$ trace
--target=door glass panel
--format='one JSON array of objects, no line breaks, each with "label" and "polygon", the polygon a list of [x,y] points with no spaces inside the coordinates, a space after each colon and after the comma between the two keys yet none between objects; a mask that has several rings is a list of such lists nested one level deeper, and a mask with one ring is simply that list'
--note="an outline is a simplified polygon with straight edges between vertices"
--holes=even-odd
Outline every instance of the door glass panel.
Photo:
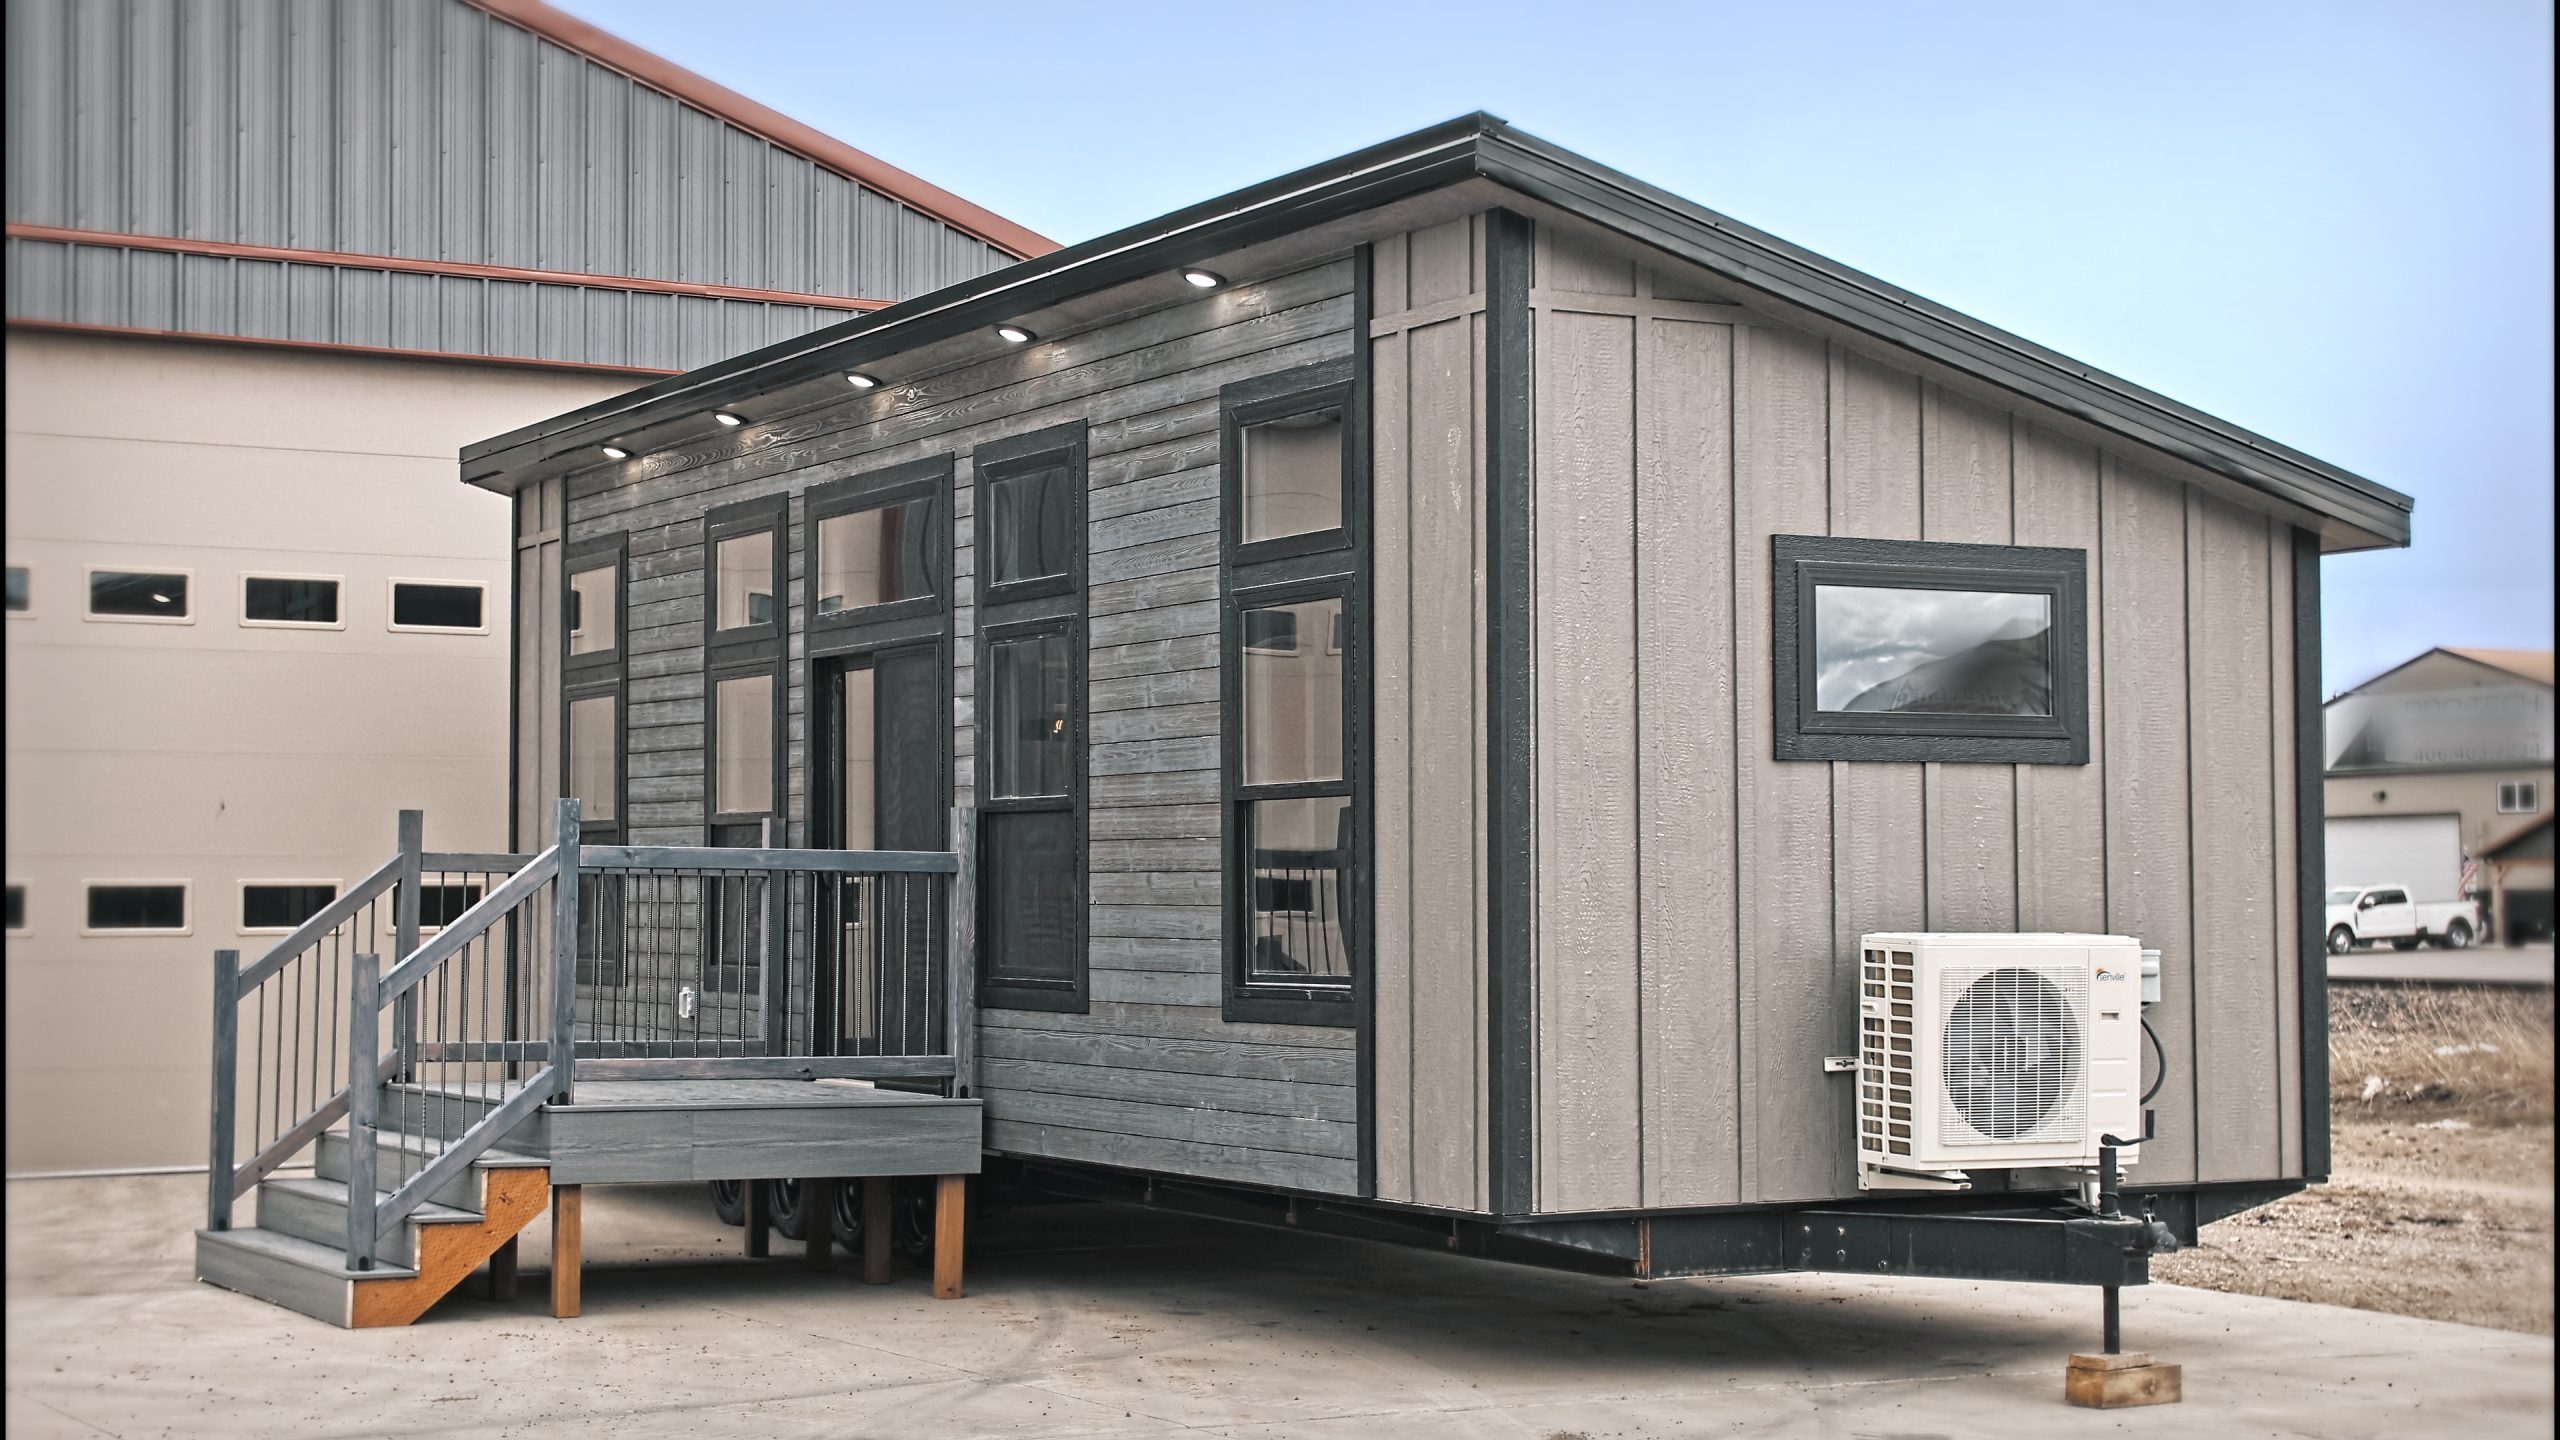
[{"label": "door glass panel", "polygon": [[987,485],[987,560],[991,582],[998,585],[1065,575],[1070,557],[1070,473],[1065,467],[1051,467],[997,478]]},{"label": "door glass panel", "polygon": [[1247,542],[1335,529],[1342,527],[1343,418],[1338,408],[1255,424],[1243,431],[1242,539]]},{"label": "door glass panel", "polygon": [[818,525],[818,615],[822,616],[927,595],[935,591],[930,565],[931,499],[921,498],[823,518]]},{"label": "door glass panel", "polygon": [[776,618],[773,532],[759,531],[725,538],[718,542],[716,560],[719,589],[714,628],[722,631],[773,624]]},{"label": "door glass panel", "polygon": [[568,652],[572,655],[611,652],[618,642],[614,597],[616,570],[611,565],[573,572],[570,578]]},{"label": "door glass panel", "polygon": [[720,680],[716,686],[717,754],[715,768],[715,810],[725,814],[759,814],[772,809],[773,739],[773,678],[768,674]]},{"label": "door glass panel", "polygon": [[1343,710],[1342,599],[1329,597],[1247,610],[1241,613],[1244,705],[1243,783],[1253,785],[1331,780],[1343,777]]},{"label": "door glass panel", "polygon": [[1244,808],[1251,920],[1247,980],[1300,983],[1347,980],[1352,966],[1344,928],[1343,883],[1349,848],[1350,799],[1336,796],[1249,802]]},{"label": "door glass panel", "polygon": [[992,798],[1011,799],[1068,795],[1071,787],[1072,669],[1067,636],[1054,632],[1003,638],[988,645],[988,720],[984,741],[992,746]]},{"label": "door glass panel", "polygon": [[842,777],[841,810],[842,821],[841,848],[852,850],[878,849],[876,828],[878,764],[875,730],[875,673],[871,668],[849,669],[843,674],[840,773]]},{"label": "door glass panel", "polygon": [[579,800],[581,823],[609,823],[617,820],[616,749],[616,698],[610,694],[573,699],[568,706],[568,794]]}]

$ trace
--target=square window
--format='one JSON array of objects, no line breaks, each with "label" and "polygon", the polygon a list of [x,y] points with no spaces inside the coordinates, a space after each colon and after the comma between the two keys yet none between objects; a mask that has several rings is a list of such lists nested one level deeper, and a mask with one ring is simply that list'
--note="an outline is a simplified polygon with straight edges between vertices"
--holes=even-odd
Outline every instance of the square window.
[{"label": "square window", "polygon": [[85,889],[85,930],[94,933],[137,933],[182,934],[189,932],[187,886],[182,882],[111,882],[88,885]]},{"label": "square window", "polygon": [[485,587],[475,583],[395,580],[391,584],[390,628],[396,631],[423,631],[457,633],[484,633],[487,627],[485,616]]},{"label": "square window", "polygon": [[2498,791],[2498,812],[2503,813],[2539,813],[2538,782],[2508,782],[2500,784]]},{"label": "square window", "polygon": [[823,517],[816,525],[817,567],[816,614],[823,617],[935,594],[933,499],[917,497]]},{"label": "square window", "polygon": [[714,622],[715,631],[724,631],[774,625],[777,613],[773,530],[758,530],[721,538],[716,545],[714,567],[717,574],[718,591]]},{"label": "square window", "polygon": [[987,717],[981,742],[991,747],[990,798],[1015,799],[1067,796],[1072,792],[1074,668],[1067,634],[1053,630],[991,639],[986,650]]},{"label": "square window", "polygon": [[300,626],[340,628],[340,581],[333,577],[244,575],[241,618],[243,625],[264,626]]},{"label": "square window", "polygon": [[154,621],[185,623],[192,620],[190,592],[191,574],[181,571],[137,571],[94,568],[88,571],[88,616],[101,619]]},{"label": "square window", "polygon": [[10,565],[5,568],[5,607],[7,614],[18,615],[31,613],[31,583],[29,567]]},{"label": "square window", "polygon": [[774,755],[773,722],[774,679],[769,673],[721,679],[715,685],[714,810],[721,815],[762,814],[772,812]]},{"label": "square window", "polygon": [[990,584],[1001,586],[1065,577],[1073,560],[1074,472],[1064,465],[1049,465],[989,478],[985,485],[985,552]]},{"label": "square window", "polygon": [[[1248,786],[1330,781],[1344,779],[1344,659],[1334,647],[1297,646],[1295,636],[1331,636],[1344,605],[1340,597],[1334,596],[1244,610],[1239,614],[1243,629],[1242,676],[1243,721],[1241,779]],[[1288,645],[1253,643],[1257,633],[1267,639],[1288,638]]]},{"label": "square window", "polygon": [[1249,907],[1245,978],[1247,984],[1347,985],[1353,972],[1343,900],[1351,841],[1352,803],[1347,795],[1252,801],[1243,806]]},{"label": "square window", "polygon": [[1344,411],[1339,405],[1283,416],[1241,427],[1240,540],[1247,543],[1342,529],[1343,521]]},{"label": "square window", "polygon": [[581,824],[609,824],[618,821],[618,740],[616,695],[608,694],[574,698],[568,703],[567,760],[568,794],[579,801]]},{"label": "square window", "polygon": [[338,888],[334,882],[304,881],[278,881],[270,882],[243,882],[240,930],[244,932],[288,933],[313,917],[337,898]]},{"label": "square window", "polygon": [[1776,759],[2081,764],[2088,762],[2086,643],[2086,553],[2078,550],[1784,535],[1773,537],[1773,752]]},{"label": "square window", "polygon": [[618,565],[610,564],[571,571],[568,592],[568,653],[572,656],[609,654],[619,645],[616,588]]}]

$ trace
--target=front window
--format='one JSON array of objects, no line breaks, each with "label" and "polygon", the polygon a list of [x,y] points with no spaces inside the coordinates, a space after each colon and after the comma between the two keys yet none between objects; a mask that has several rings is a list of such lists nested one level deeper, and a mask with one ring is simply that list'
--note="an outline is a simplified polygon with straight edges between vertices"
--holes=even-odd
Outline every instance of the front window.
[{"label": "front window", "polygon": [[723,816],[764,814],[773,809],[774,721],[774,680],[769,673],[720,679],[715,685],[714,809]]},{"label": "front window", "polygon": [[2052,597],[2044,593],[1820,585],[1815,588],[1816,710],[1836,714],[1891,714],[2053,716]]},{"label": "front window", "polygon": [[718,583],[715,630],[723,631],[774,625],[777,620],[773,534],[769,529],[728,536],[717,542],[714,567]]},{"label": "front window", "polygon": [[2349,906],[2356,903],[2361,892],[2353,887],[2334,888],[2328,893],[2327,904],[2331,906]]}]

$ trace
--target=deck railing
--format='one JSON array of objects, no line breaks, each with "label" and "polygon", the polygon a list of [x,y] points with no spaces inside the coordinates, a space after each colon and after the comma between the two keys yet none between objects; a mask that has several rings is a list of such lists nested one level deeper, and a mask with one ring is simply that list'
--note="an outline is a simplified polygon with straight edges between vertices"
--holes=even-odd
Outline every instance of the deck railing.
[{"label": "deck railing", "polygon": [[[217,952],[210,1224],[226,1229],[234,1200],[340,1122],[347,1121],[350,1261],[368,1268],[381,1238],[542,1104],[573,1098],[577,1078],[842,1077],[939,1082],[953,1095],[974,1086],[974,878],[975,814],[954,811],[952,851],[899,852],[559,844],[534,856],[427,853],[418,812],[400,815],[400,853],[245,970],[231,951]],[[559,802],[554,837],[578,835],[577,802]],[[378,1196],[386,1161],[394,1184]]]}]

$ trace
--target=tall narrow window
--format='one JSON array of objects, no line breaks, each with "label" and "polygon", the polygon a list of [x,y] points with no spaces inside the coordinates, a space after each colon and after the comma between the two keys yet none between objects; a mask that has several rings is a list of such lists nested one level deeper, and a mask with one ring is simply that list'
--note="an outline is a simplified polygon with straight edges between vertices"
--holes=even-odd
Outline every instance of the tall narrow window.
[{"label": "tall narrow window", "polygon": [[720,507],[706,515],[706,632],[704,646],[707,751],[705,813],[710,844],[755,844],[764,818],[781,815],[785,632],[788,619],[783,587],[788,499],[775,497]]},{"label": "tall narrow window", "polygon": [[1085,429],[1080,423],[980,448],[972,458],[977,481],[979,719],[976,778],[981,822],[981,1001],[989,1007],[1081,1012],[1087,1007],[1084,676],[1086,623],[1083,578]]},{"label": "tall narrow window", "polygon": [[569,552],[561,594],[564,624],[562,671],[566,709],[562,774],[564,792],[580,801],[582,839],[588,843],[617,843],[622,837],[623,713],[626,670],[623,619],[627,540],[620,536],[582,543]]},{"label": "tall narrow window", "polygon": [[1365,938],[1356,885],[1366,764],[1355,741],[1362,564],[1356,391],[1350,366],[1326,364],[1232,385],[1222,391],[1226,509],[1223,671],[1226,784],[1227,1019],[1241,1021],[1350,1025]]}]

